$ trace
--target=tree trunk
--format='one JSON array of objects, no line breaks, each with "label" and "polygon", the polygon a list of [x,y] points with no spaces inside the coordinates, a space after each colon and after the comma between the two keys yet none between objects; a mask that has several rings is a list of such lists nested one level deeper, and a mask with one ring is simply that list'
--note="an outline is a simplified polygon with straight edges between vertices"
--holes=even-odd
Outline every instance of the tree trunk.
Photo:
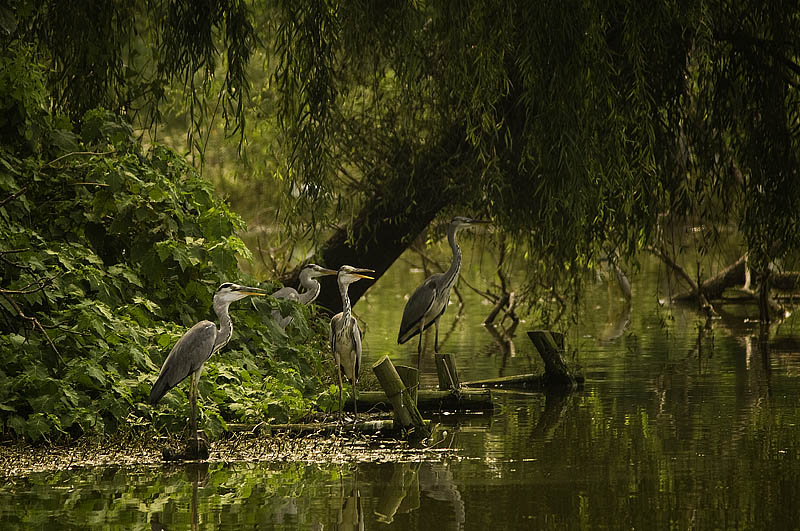
[{"label": "tree trunk", "polygon": [[[332,268],[337,268],[345,264],[374,269],[376,281],[386,271],[411,243],[433,220],[443,205],[437,204],[419,206],[416,213],[397,220],[398,212],[379,200],[375,200],[366,205],[349,228],[341,228],[326,242],[318,253],[316,261]],[[323,289],[315,302],[334,313],[341,310],[341,298],[337,289]],[[360,297],[375,281],[363,280],[351,285],[349,289],[349,296],[353,306]],[[348,232],[352,233],[352,238],[348,237]]]},{"label": "tree trunk", "polygon": [[[405,154],[406,169],[397,171],[385,179],[380,191],[368,199],[350,226],[338,229],[328,241],[324,243],[314,257],[314,261],[333,269],[345,264],[374,269],[376,280],[388,269],[403,252],[428,226],[442,209],[460,200],[458,186],[454,185],[452,176],[461,173],[462,160],[469,160],[463,153],[465,148],[460,129],[454,126],[447,136],[424,153],[419,153],[409,163]],[[341,302],[338,290],[325,288],[315,302],[333,312],[341,311]],[[361,281],[350,286],[349,295],[354,305],[363,294],[375,281]]]}]

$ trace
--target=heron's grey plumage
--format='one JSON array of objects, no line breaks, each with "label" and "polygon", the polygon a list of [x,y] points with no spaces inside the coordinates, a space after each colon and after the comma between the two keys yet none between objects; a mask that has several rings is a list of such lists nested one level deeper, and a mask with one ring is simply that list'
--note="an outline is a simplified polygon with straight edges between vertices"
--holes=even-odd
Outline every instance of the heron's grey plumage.
[{"label": "heron's grey plumage", "polygon": [[[348,308],[349,327],[345,322],[345,317],[342,312],[334,316],[331,321],[331,332],[330,337],[331,347],[335,361],[344,376],[352,382],[357,382],[360,368],[362,348],[361,343],[361,332],[356,319],[351,316],[350,309]],[[353,353],[353,355],[347,355],[347,353]]]},{"label": "heron's grey plumage", "polygon": [[435,351],[438,352],[438,326],[440,317],[445,311],[449,302],[450,292],[456,281],[461,268],[462,260],[461,250],[456,241],[456,235],[459,230],[478,224],[488,222],[459,216],[454,218],[448,226],[447,235],[453,256],[449,269],[445,272],[431,275],[413,292],[405,306],[398,335],[398,343],[403,344],[419,333],[418,352],[421,356],[422,346],[422,332],[431,326],[435,324]]},{"label": "heron's grey plumage", "polygon": [[[318,297],[321,290],[321,285],[315,278],[330,275],[337,275],[337,271],[324,268],[315,264],[308,264],[300,271],[299,278],[300,283],[305,289],[304,293],[300,293],[295,289],[291,287],[283,287],[272,294],[273,298],[290,300],[302,304],[310,304]],[[292,320],[291,316],[283,317],[278,310],[273,310],[272,315],[281,328],[285,328]]]},{"label": "heron's grey plumage", "polygon": [[265,296],[258,289],[231,283],[223,283],[214,295],[213,308],[220,321],[219,330],[213,322],[205,320],[196,324],[181,337],[171,350],[150,393],[150,403],[155,406],[167,392],[192,374],[190,385],[190,398],[192,409],[192,425],[196,435],[196,406],[197,384],[203,366],[210,356],[222,348],[232,338],[233,326],[228,310],[231,303],[251,295]]},{"label": "heron's grey plumage", "polygon": [[196,324],[183,335],[173,347],[163,365],[159,376],[151,391],[150,404],[156,405],[165,394],[191,374],[199,370],[208,358],[192,354],[207,352],[210,357],[217,334],[216,325],[210,321],[205,320]]},{"label": "heron's grey plumage", "polygon": [[[334,357],[339,383],[339,392],[340,412],[342,404],[342,374],[352,382],[354,402],[356,401],[356,389],[362,354],[361,332],[356,320],[352,315],[352,309],[348,294],[348,288],[350,284],[364,278],[369,279],[373,278],[363,273],[375,272],[370,269],[356,268],[345,264],[338,271],[337,279],[343,306],[342,312],[334,315],[330,322],[330,332],[329,336],[331,348]],[[354,412],[357,414],[357,407]]]}]

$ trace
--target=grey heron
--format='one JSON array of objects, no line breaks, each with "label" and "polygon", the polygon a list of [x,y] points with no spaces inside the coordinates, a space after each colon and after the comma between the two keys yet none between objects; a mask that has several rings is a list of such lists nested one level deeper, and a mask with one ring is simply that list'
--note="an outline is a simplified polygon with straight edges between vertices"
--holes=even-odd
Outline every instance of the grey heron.
[{"label": "grey heron", "polygon": [[[330,275],[337,275],[338,271],[325,268],[315,264],[308,264],[300,271],[299,278],[300,283],[306,290],[302,294],[292,287],[284,287],[271,294],[274,298],[290,300],[306,305],[312,303],[318,296],[321,290],[321,285],[315,278]],[[273,310],[272,315],[275,320],[281,328],[285,328],[292,320],[291,316],[283,317],[278,310]]]},{"label": "grey heron", "polygon": [[330,343],[336,366],[339,383],[339,393],[340,415],[342,410],[342,373],[352,382],[355,413],[357,417],[356,394],[356,388],[362,353],[361,340],[361,333],[356,319],[352,316],[351,305],[348,295],[349,285],[361,279],[370,279],[374,278],[364,273],[375,273],[372,269],[357,268],[347,265],[342,265],[338,271],[337,280],[342,300],[343,310],[332,318],[330,322]]},{"label": "grey heron", "polygon": [[191,426],[197,440],[197,385],[205,362],[216,352],[226,345],[232,337],[233,326],[228,310],[231,303],[251,295],[266,296],[259,289],[227,282],[220,285],[213,298],[213,308],[220,321],[220,326],[218,330],[213,322],[206,320],[201,321],[188,330],[177,342],[169,353],[153,386],[149,399],[151,405],[156,405],[166,393],[191,374],[189,391],[191,405]]},{"label": "grey heron", "polygon": [[418,353],[421,361],[422,351],[422,332],[432,325],[435,325],[435,341],[434,350],[438,353],[439,320],[445,311],[449,301],[450,291],[456,281],[461,268],[462,256],[460,248],[456,242],[456,235],[459,230],[471,227],[477,224],[489,223],[486,221],[457,216],[448,225],[447,236],[453,255],[452,262],[449,269],[445,272],[431,275],[415,290],[405,305],[398,337],[398,344],[403,344],[419,333]]}]

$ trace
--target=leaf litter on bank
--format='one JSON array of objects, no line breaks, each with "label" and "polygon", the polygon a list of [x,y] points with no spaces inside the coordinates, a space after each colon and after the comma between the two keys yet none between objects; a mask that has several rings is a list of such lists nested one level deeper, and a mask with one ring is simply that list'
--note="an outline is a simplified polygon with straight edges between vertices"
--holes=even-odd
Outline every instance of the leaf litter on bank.
[{"label": "leaf litter on bank", "polygon": [[[414,445],[404,440],[373,436],[342,434],[314,434],[295,437],[284,435],[254,435],[250,433],[236,433],[227,438],[212,442],[208,462],[303,462],[317,464],[359,462],[373,463],[439,461],[457,456],[457,451],[445,443],[446,434],[435,435],[432,440]],[[164,464],[161,451],[168,446],[180,447],[186,441],[176,436],[164,437],[153,432],[143,435],[130,435],[84,438],[65,444],[32,445],[19,442],[6,442],[0,446],[0,478],[24,477],[37,472],[99,466],[127,467],[156,466]]]}]

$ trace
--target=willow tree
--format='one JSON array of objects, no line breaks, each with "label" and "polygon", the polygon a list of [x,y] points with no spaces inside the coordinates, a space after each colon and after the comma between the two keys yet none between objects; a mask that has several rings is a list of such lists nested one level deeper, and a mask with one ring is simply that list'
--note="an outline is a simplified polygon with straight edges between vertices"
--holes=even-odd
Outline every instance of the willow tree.
[{"label": "willow tree", "polygon": [[[209,114],[219,112],[232,132],[240,132],[245,120],[244,105],[249,85],[245,70],[257,43],[252,8],[243,0],[216,0],[197,2],[190,0],[122,0],[111,2],[40,0],[10,0],[6,6],[0,8],[0,49],[6,52],[15,48],[30,48],[48,71],[47,84],[52,108],[79,122],[87,111],[99,107],[124,114],[139,127],[159,127],[163,109],[168,103],[166,93],[169,86],[177,82],[187,89],[192,127],[188,138],[197,147],[196,135],[208,121]],[[212,95],[212,81],[220,71],[223,78],[219,92]],[[17,121],[10,116],[0,126],[13,128]]]},{"label": "willow tree", "polygon": [[[19,35],[33,36],[53,62],[53,89],[65,106],[108,98],[128,110],[147,100],[155,110],[165,83],[177,79],[192,89],[198,123],[220,100],[234,129],[247,116],[240,100],[254,82],[277,94],[281,166],[275,175],[285,188],[287,227],[314,232],[322,239],[315,259],[322,263],[368,265],[382,273],[435,218],[457,213],[489,216],[532,259],[531,270],[546,285],[569,286],[578,271],[612,248],[630,257],[660,237],[660,222],[670,219],[738,227],[754,268],[765,273],[769,262],[789,256],[798,248],[798,104],[800,15],[794,2],[663,1],[539,2],[487,1],[390,2],[317,0],[283,0],[261,5],[240,0],[119,2],[75,28],[59,22],[77,15],[59,2],[40,0],[29,10],[18,2]],[[273,61],[264,79],[248,79],[245,66],[253,50],[260,47]],[[219,60],[223,66],[224,90],[202,105]],[[350,294],[354,300],[369,286],[360,282]],[[335,297],[320,302],[334,308]]]},{"label": "willow tree", "polygon": [[285,174],[291,190],[300,192],[302,211],[341,222],[339,230],[318,251],[322,261],[333,263],[367,263],[382,272],[440,212],[485,212],[534,258],[537,275],[562,286],[609,246],[631,256],[658,237],[660,218],[739,226],[756,270],[798,248],[797,144],[800,16],[793,3],[667,2],[394,2],[280,2],[276,40],[281,59],[275,79],[282,96],[281,118],[290,146]]}]

